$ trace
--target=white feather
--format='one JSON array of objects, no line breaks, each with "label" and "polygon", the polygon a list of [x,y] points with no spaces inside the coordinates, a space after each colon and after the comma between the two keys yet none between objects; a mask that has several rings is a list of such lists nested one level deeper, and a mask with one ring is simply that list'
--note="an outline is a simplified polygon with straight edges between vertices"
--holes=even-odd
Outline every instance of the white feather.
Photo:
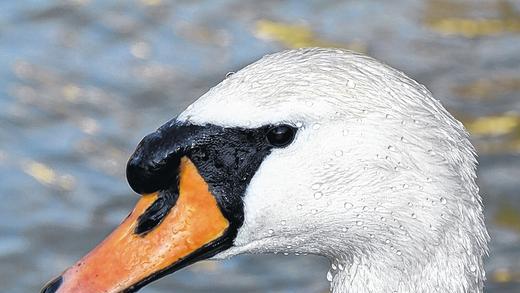
[{"label": "white feather", "polygon": [[294,142],[286,148],[274,150],[264,161],[250,183],[245,195],[245,220],[235,240],[235,246],[217,256],[222,258],[244,253],[261,253],[274,252],[324,255],[332,261],[330,276],[332,292],[481,292],[485,278],[482,259],[487,252],[488,235],[484,225],[481,201],[475,181],[475,152],[462,125],[448,113],[426,88],[397,71],[371,58],[344,50],[315,48],[287,51],[267,56],[227,78],[199,99],[179,116],[179,120],[201,125],[210,123],[228,127],[256,127],[268,124],[289,123],[300,127]]}]

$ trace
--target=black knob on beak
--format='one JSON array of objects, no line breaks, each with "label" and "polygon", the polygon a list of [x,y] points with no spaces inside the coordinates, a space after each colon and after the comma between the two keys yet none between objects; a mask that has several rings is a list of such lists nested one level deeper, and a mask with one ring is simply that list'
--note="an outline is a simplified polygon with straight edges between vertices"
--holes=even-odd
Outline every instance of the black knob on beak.
[{"label": "black knob on beak", "polygon": [[142,194],[151,193],[161,189],[165,189],[169,184],[173,183],[176,177],[176,168],[178,167],[180,159],[180,154],[169,150],[169,146],[166,140],[158,130],[144,137],[127,163],[126,174],[130,187],[137,193]]},{"label": "black knob on beak", "polygon": [[201,126],[187,125],[181,125],[175,122],[169,122],[162,126],[156,131],[143,138],[130,158],[127,164],[126,173],[127,179],[130,186],[134,191],[140,194],[146,194],[170,188],[173,184],[178,185],[178,170],[182,156],[185,156],[189,150],[201,143]]}]

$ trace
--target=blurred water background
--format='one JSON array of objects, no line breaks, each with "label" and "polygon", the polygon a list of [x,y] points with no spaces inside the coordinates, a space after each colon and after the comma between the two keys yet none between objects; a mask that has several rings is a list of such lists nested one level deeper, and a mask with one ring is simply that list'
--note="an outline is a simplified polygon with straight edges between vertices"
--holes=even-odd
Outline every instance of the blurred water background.
[{"label": "blurred water background", "polygon": [[[405,72],[428,87],[468,128],[480,155],[479,182],[484,199],[487,224],[492,237],[491,253],[486,265],[488,279],[486,292],[520,292],[520,1],[492,0],[362,1],[170,1],[162,0],[106,1],[83,0],[55,1],[0,1],[0,291],[14,293],[37,292],[43,283],[74,262],[103,238],[129,211],[137,199],[131,192],[124,177],[124,164],[141,137],[176,115],[203,93],[223,79],[227,72],[235,71],[265,54],[287,48],[310,46],[344,47],[369,54]],[[325,292],[329,289],[325,277],[328,264],[319,257],[269,256],[243,256],[224,262],[202,262],[163,279],[146,288],[142,292]]]}]

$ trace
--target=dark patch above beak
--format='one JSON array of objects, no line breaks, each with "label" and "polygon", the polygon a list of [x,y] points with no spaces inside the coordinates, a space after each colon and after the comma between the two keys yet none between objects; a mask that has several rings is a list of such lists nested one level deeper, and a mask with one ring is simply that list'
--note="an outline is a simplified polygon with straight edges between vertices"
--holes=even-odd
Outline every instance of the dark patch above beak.
[{"label": "dark patch above beak", "polygon": [[265,158],[274,146],[266,136],[273,127],[267,126],[254,129],[227,128],[211,125],[204,126],[183,124],[174,121],[166,124],[142,140],[127,164],[127,178],[132,189],[143,195],[134,210],[111,235],[90,253],[54,281],[44,288],[42,292],[133,292],[153,281],[197,261],[211,257],[231,247],[244,218],[242,198],[251,179]]},{"label": "dark patch above beak", "polygon": [[212,125],[199,125],[183,124],[173,121],[162,126],[155,132],[146,136],[139,144],[127,165],[127,178],[130,185],[136,192],[143,194],[161,190],[169,190],[178,180],[178,167],[181,157],[186,156],[193,162],[208,185],[224,214],[228,219],[233,221],[237,228],[241,226],[243,220],[242,197],[249,183],[265,157],[269,154],[273,147],[265,136],[273,126],[266,126],[254,129],[236,128],[228,128]]}]

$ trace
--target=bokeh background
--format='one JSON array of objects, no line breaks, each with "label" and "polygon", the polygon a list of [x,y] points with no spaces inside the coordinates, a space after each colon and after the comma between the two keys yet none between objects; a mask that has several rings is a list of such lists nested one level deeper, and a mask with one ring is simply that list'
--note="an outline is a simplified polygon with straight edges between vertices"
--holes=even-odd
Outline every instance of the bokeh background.
[{"label": "bokeh background", "polygon": [[[44,282],[78,259],[104,237],[130,210],[137,198],[130,190],[124,177],[124,164],[141,137],[176,115],[203,93],[223,79],[227,72],[235,71],[265,54],[288,48],[315,46],[344,47],[369,54],[405,72],[428,87],[467,127],[480,154],[479,181],[485,204],[486,221],[492,238],[490,255],[486,263],[488,279],[486,292],[520,292],[520,1],[506,0],[328,1],[171,1],[161,0],[105,1],[86,0],[52,1],[0,1],[0,291],[14,293],[36,292]],[[201,262],[146,287],[143,292],[325,292],[329,289],[325,277],[328,264],[320,257],[272,256],[245,256],[222,262]]]}]

